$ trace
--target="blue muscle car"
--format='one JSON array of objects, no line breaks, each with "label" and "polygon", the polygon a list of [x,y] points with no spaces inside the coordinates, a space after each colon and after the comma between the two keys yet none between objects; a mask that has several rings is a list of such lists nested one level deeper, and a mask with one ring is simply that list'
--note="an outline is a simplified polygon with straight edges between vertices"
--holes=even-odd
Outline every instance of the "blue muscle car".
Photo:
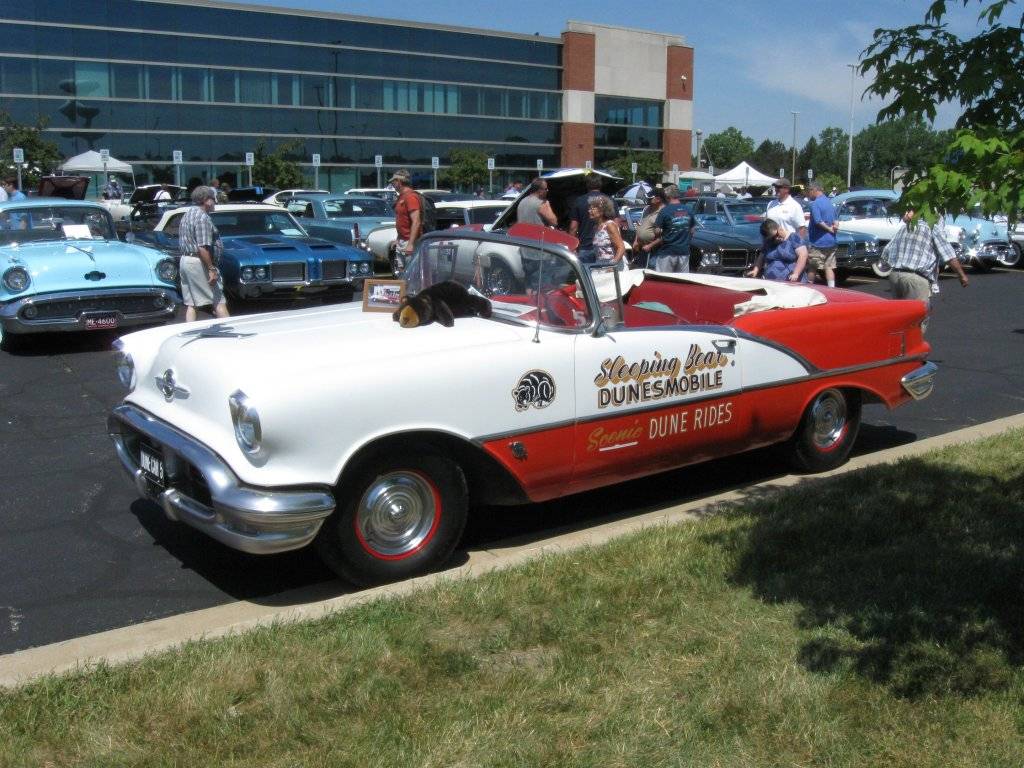
[{"label": "blue muscle car", "polygon": [[[217,205],[211,216],[223,248],[219,263],[226,293],[237,298],[252,299],[277,293],[313,293],[331,290],[348,299],[362,287],[363,280],[372,276],[372,255],[364,250],[311,237],[287,211],[279,207],[261,204]],[[137,240],[150,242],[169,253],[178,255],[178,230],[187,207],[167,211],[152,232],[137,234]]]},{"label": "blue muscle car", "polygon": [[177,261],[154,249],[121,242],[116,238],[110,213],[98,203],[52,198],[34,198],[0,203],[0,335],[56,331],[103,330],[171,320],[180,299],[177,289]]}]

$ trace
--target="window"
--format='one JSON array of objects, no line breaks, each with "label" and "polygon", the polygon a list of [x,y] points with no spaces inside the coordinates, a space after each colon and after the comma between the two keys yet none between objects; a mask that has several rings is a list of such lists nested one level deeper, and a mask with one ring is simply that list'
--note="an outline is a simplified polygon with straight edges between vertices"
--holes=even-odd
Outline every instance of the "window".
[{"label": "window", "polygon": [[124,98],[137,99],[142,98],[142,81],[143,67],[132,64],[110,64],[113,95],[118,98]]},{"label": "window", "polygon": [[75,62],[75,92],[78,96],[92,98],[105,98],[110,96],[110,78],[107,64],[92,62]]}]

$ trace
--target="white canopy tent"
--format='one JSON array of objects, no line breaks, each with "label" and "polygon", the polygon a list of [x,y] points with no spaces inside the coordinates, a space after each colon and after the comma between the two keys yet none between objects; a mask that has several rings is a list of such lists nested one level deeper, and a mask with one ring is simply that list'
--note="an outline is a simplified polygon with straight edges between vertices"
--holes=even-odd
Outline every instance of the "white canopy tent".
[{"label": "white canopy tent", "polygon": [[64,174],[101,173],[121,173],[133,176],[133,168],[130,164],[111,157],[104,163],[99,152],[90,150],[69,159],[59,167]]},{"label": "white canopy tent", "polygon": [[122,190],[125,196],[129,196],[136,186],[132,164],[110,157],[104,162],[99,152],[91,150],[68,159],[59,168],[60,173],[67,175],[85,175],[90,177],[90,184],[93,190],[92,195],[96,197],[100,196],[110,174],[116,174],[132,177],[130,186],[122,182]]},{"label": "white canopy tent", "polygon": [[709,173],[702,171],[686,171],[679,174],[679,179],[687,179],[697,181],[714,181],[716,177]]},{"label": "white canopy tent", "polygon": [[734,187],[759,186],[768,186],[775,182],[778,178],[765,175],[745,161],[744,161],[733,168],[714,177],[717,185],[727,184]]}]

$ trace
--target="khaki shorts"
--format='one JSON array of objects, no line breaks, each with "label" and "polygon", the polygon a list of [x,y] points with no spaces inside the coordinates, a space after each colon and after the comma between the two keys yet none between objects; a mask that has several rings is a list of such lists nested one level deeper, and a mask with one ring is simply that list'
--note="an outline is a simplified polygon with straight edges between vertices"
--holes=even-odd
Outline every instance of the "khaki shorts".
[{"label": "khaki shorts", "polygon": [[808,266],[816,270],[829,269],[836,269],[836,264],[835,247],[818,248],[813,245],[809,247]]}]

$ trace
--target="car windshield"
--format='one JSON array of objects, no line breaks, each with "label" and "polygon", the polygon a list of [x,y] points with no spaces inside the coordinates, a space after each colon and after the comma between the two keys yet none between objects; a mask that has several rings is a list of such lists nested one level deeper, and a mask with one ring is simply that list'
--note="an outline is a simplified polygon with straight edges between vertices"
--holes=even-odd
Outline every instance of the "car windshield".
[{"label": "car windshield", "polygon": [[382,199],[371,198],[351,199],[336,198],[322,201],[328,218],[355,217],[394,217],[394,210]]},{"label": "car windshield", "polygon": [[844,203],[842,213],[853,218],[865,218],[888,217],[888,212],[886,202],[879,199],[863,199],[859,200],[849,200]]},{"label": "car windshield", "polygon": [[0,243],[5,244],[58,240],[116,240],[110,215],[106,210],[98,206],[54,206],[36,207],[6,209],[0,213]]},{"label": "car windshield", "polygon": [[[731,203],[723,205],[725,209],[734,219],[747,220],[760,220],[766,209],[758,204],[743,202],[745,203]],[[754,219],[747,219],[747,217],[754,217]]]},{"label": "car windshield", "polygon": [[406,280],[408,293],[415,294],[434,284],[450,280],[459,283],[474,293],[490,298],[494,317],[516,322],[539,323],[546,327],[566,329],[583,328],[590,324],[592,315],[585,297],[577,267],[568,257],[537,248],[512,242],[485,241],[468,238],[428,238],[410,262],[403,276]]},{"label": "car windshield", "polygon": [[285,211],[216,211],[210,215],[221,236],[276,234],[294,237],[306,236],[305,232],[292,216]]},{"label": "car windshield", "polygon": [[469,219],[469,224],[491,224],[495,222],[498,217],[508,206],[501,205],[499,206],[481,206],[468,209]]}]

